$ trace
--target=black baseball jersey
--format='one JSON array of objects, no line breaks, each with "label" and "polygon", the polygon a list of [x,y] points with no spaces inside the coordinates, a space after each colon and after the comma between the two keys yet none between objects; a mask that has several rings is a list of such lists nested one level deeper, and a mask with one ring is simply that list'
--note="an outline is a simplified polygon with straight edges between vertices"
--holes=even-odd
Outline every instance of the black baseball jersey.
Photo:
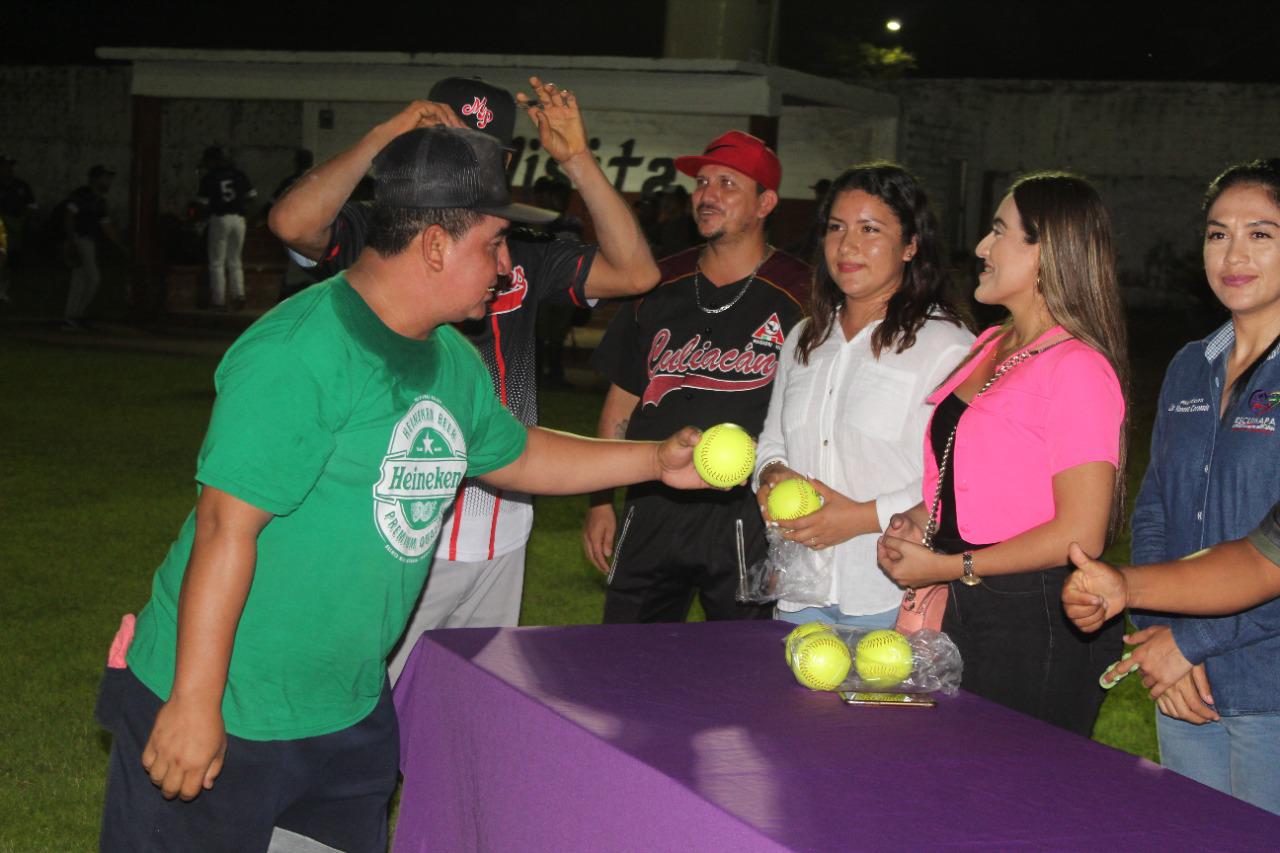
[{"label": "black baseball jersey", "polygon": [[244,215],[247,201],[257,195],[246,174],[233,167],[218,167],[207,171],[200,181],[197,201],[207,206],[211,215]]},{"label": "black baseball jersey", "polygon": [[108,209],[105,198],[86,185],[78,188],[71,194],[65,203],[66,209],[73,213],[73,229],[77,236],[87,238],[97,237],[103,223],[109,221]]},{"label": "black baseball jersey", "polygon": [[[558,240],[514,230],[507,239],[513,267],[509,287],[491,303],[484,319],[459,325],[482,356],[502,404],[525,425],[536,425],[538,417],[536,386],[535,344],[537,305],[544,300],[586,306],[585,284],[596,253],[596,247],[569,240]],[[526,542],[532,523],[532,502],[528,495],[506,493],[469,478],[445,524],[437,554],[444,559],[474,562],[492,559]],[[332,226],[330,242],[316,272],[326,277],[349,267],[363,250],[369,225],[370,206],[363,203],[347,202]]]},{"label": "black baseball jersey", "polygon": [[774,251],[752,279],[716,288],[697,273],[698,246],[660,261],[661,282],[653,292],[621,308],[593,357],[593,364],[615,385],[641,398],[627,428],[627,439],[661,440],[688,424],[704,429],[720,422],[734,422],[756,436],[763,426],[779,355],[786,334],[801,317],[810,281],[810,267],[784,252]]}]

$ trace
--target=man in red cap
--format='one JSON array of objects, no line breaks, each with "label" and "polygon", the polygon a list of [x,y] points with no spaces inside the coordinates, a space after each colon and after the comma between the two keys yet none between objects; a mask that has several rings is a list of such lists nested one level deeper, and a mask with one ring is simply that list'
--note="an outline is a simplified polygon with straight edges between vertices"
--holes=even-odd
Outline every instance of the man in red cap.
[{"label": "man in red cap", "polygon": [[[732,421],[756,436],[762,427],[784,336],[801,317],[810,283],[810,267],[765,242],[765,222],[777,203],[782,168],[775,154],[761,139],[733,130],[712,141],[701,155],[676,158],[675,167],[696,179],[692,202],[696,226],[706,243],[662,260],[659,287],[619,312],[594,356],[594,364],[612,381],[599,422],[599,436],[636,438],[660,435],[673,423],[705,427]],[[743,486],[686,497],[660,486],[630,488],[620,531],[610,492],[594,495],[583,530],[587,556],[608,579],[604,617],[606,623],[684,621],[696,589],[708,619],[769,618],[771,609],[735,602],[740,561],[748,566],[765,555],[763,524],[751,490]]]}]

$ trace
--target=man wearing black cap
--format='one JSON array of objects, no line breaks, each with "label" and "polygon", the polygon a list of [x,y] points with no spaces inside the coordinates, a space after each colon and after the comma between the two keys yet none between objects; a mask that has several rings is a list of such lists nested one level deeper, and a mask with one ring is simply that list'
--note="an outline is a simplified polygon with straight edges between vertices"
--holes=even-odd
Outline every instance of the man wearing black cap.
[{"label": "man wearing black cap", "polygon": [[72,268],[70,284],[64,315],[64,329],[68,331],[83,331],[85,316],[97,292],[101,278],[97,261],[97,242],[100,236],[105,236],[123,249],[114,224],[109,215],[106,200],[115,172],[100,164],[89,169],[87,185],[77,188],[63,204],[63,223],[65,238],[64,255]]},{"label": "man wearing black cap", "polygon": [[[773,151],[758,138],[732,130],[711,142],[702,155],[676,158],[675,167],[696,180],[692,201],[697,228],[706,243],[661,261],[662,283],[649,295],[619,311],[592,361],[612,382],[599,421],[599,436],[641,438],[660,434],[672,423],[689,423],[704,429],[720,422],[735,422],[754,436],[762,429],[784,336],[801,317],[811,276],[807,265],[765,243],[765,220],[776,205],[782,167]],[[584,545],[589,559],[609,577],[603,618],[606,623],[684,621],[696,590],[708,619],[769,618],[772,610],[735,602],[740,560],[749,566],[765,554],[763,523],[751,490],[742,485],[725,492],[682,495],[653,483],[629,489],[620,531],[610,491],[593,497],[584,528]]]},{"label": "man wearing black cap", "polygon": [[536,219],[534,209],[510,203],[501,149],[491,138],[471,130],[437,127],[414,130],[391,141],[373,162],[379,179],[365,248],[350,269],[304,291],[260,319],[229,350],[216,372],[217,397],[197,465],[198,502],[154,579],[151,600],[113,645],[98,704],[99,721],[114,735],[101,840],[102,850],[266,850],[274,825],[343,851],[386,851],[387,805],[397,780],[398,733],[383,663],[418,598],[450,506],[464,475],[481,477],[494,488],[565,494],[658,477],[677,489],[701,486],[691,463],[698,432],[687,428],[662,443],[601,442],[523,426],[499,403],[476,351],[450,323],[484,316],[491,291],[512,266],[505,240],[509,222]]},{"label": "man wearing black cap", "polygon": [[[515,234],[509,244],[513,263],[507,288],[496,295],[483,321],[466,330],[487,364],[495,390],[506,407],[527,425],[536,424],[535,335],[537,306],[543,300],[582,306],[598,298],[632,295],[651,289],[659,274],[637,222],[592,155],[573,93],[532,78],[534,101],[522,94],[520,98],[538,131],[542,147],[577,186],[595,227],[599,248],[571,240],[531,241]],[[517,106],[507,91],[475,79],[447,78],[431,89],[430,101],[414,103],[387,122],[372,129],[359,143],[303,176],[272,210],[269,222],[274,233],[301,255],[323,261],[323,270],[344,268],[363,247],[369,220],[366,207],[345,202],[379,150],[391,137],[412,127],[439,124],[474,127],[510,149]],[[518,622],[525,548],[532,523],[532,504],[529,495],[500,491],[470,480],[445,527],[445,533],[422,605],[390,665],[394,679],[421,630],[442,627],[510,626]],[[548,223],[558,214],[545,212]]]}]

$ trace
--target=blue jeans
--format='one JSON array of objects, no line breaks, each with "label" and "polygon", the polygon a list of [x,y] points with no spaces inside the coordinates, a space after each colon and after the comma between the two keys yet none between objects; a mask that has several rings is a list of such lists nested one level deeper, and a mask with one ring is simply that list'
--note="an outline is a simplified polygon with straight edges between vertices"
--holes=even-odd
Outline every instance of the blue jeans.
[{"label": "blue jeans", "polygon": [[854,615],[843,614],[837,604],[826,607],[810,607],[797,611],[789,611],[775,610],[775,619],[796,624],[803,624],[814,621],[870,630],[893,628],[897,615],[897,608],[876,614]]},{"label": "blue jeans", "polygon": [[1280,714],[1266,714],[1223,716],[1220,721],[1197,725],[1170,718],[1157,711],[1157,730],[1162,764],[1173,771],[1276,814],[1280,814]]}]

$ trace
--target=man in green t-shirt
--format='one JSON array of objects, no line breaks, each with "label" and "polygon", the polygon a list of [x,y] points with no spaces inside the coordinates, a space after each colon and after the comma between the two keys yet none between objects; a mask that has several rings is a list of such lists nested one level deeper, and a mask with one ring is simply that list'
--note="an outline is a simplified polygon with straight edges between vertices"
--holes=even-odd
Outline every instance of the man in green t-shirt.
[{"label": "man in green t-shirt", "polygon": [[216,372],[217,398],[197,466],[198,500],[156,576],[126,655],[114,649],[99,700],[98,718],[114,735],[101,842],[103,849],[265,850],[275,824],[342,850],[385,850],[387,803],[396,783],[398,735],[383,663],[425,582],[442,521],[465,474],[505,489],[570,495],[657,478],[682,489],[702,486],[690,463],[698,432],[689,427],[664,442],[602,442],[520,425],[497,401],[479,355],[448,323],[483,317],[498,280],[511,270],[505,239],[508,222],[526,219],[530,209],[510,203],[499,144],[475,130],[438,127],[413,130],[390,143],[376,159],[377,195],[367,247],[350,269],[283,304],[254,324],[230,349]]}]

